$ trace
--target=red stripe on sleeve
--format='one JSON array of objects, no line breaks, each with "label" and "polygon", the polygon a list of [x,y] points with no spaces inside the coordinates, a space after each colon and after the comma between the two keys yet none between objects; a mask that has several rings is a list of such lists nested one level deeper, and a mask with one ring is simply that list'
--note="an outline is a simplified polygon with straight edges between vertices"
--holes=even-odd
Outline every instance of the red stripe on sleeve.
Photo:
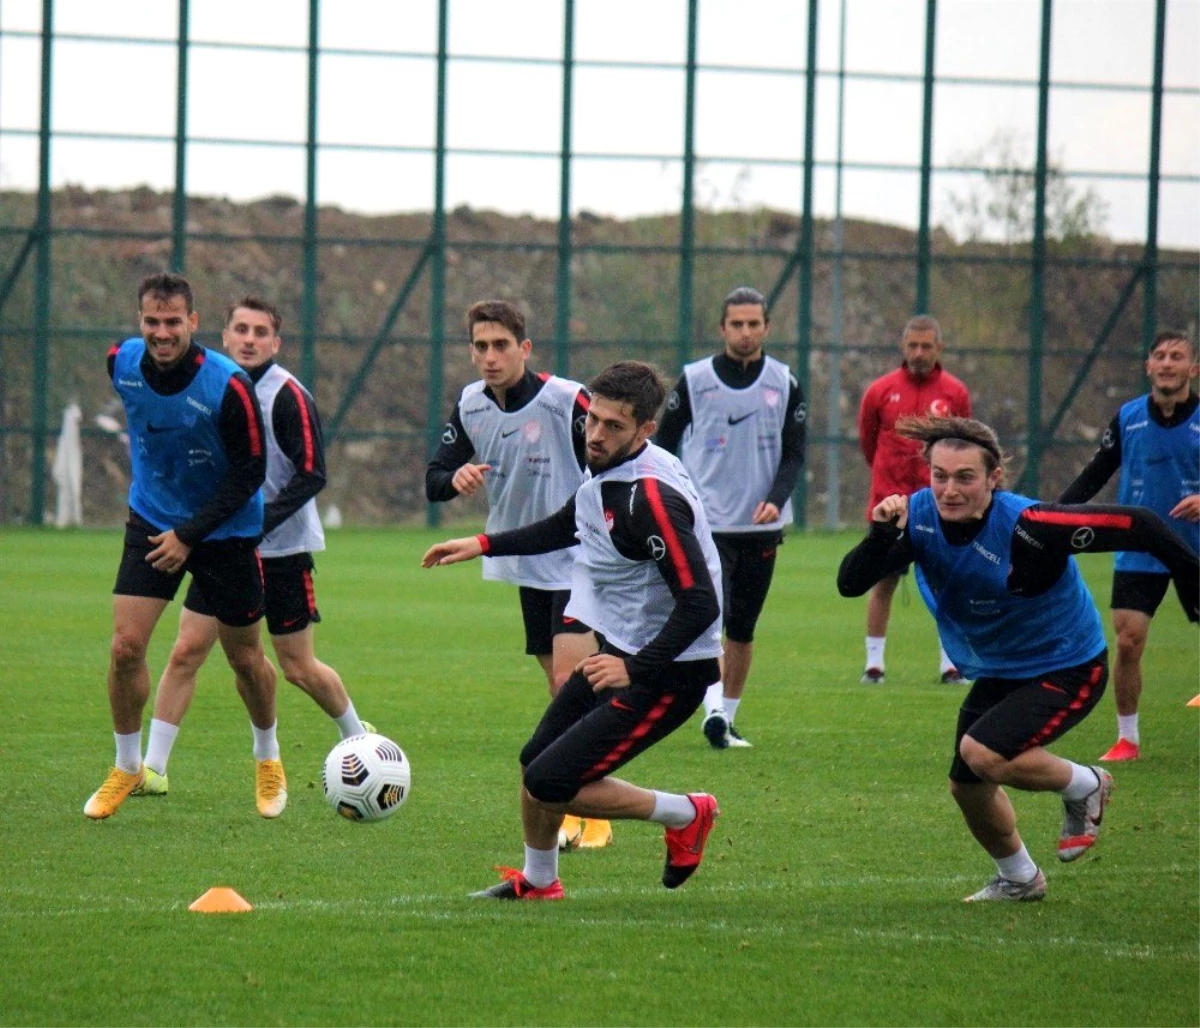
[{"label": "red stripe on sleeve", "polygon": [[294,380],[288,379],[286,384],[293,393],[300,412],[304,450],[303,466],[301,470],[309,473],[313,471],[315,459],[312,425],[310,415],[303,392]]},{"label": "red stripe on sleeve", "polygon": [[576,403],[587,413],[590,409],[590,398],[586,393],[581,390],[576,397]]},{"label": "red stripe on sleeve", "polygon": [[1073,513],[1027,510],[1020,516],[1036,522],[1075,527],[1126,529],[1132,528],[1132,518],[1126,515]]},{"label": "red stripe on sleeve", "polygon": [[687,589],[693,587],[695,582],[684,551],[665,508],[657,480],[652,478],[641,479],[643,484],[652,515],[660,530],[669,555],[674,566],[682,588]]},{"label": "red stripe on sleeve", "polygon": [[254,415],[254,406],[246,386],[238,379],[234,377],[228,381],[241,401],[245,412],[248,427],[251,455],[256,457],[262,455],[262,441],[258,426],[257,420]]}]

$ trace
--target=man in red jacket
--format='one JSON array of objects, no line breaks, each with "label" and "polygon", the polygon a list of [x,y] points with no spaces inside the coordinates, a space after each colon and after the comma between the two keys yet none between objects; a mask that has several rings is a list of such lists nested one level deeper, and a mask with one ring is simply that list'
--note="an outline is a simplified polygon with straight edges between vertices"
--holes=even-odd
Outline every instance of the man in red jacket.
[{"label": "man in red jacket", "polygon": [[[970,396],[964,383],[943,369],[939,361],[943,348],[942,332],[936,319],[926,314],[910,318],[903,331],[900,347],[903,358],[902,366],[872,382],[864,393],[859,412],[858,427],[861,450],[871,470],[871,488],[866,517],[885,497],[895,494],[908,495],[930,484],[929,467],[922,458],[920,446],[895,434],[896,419],[908,415],[971,416]],[[862,677],[864,683],[881,684],[885,677],[884,649],[892,599],[900,576],[892,576],[882,579],[868,594],[866,641],[866,667]],[[940,656],[942,682],[950,684],[966,683],[942,650]]]}]

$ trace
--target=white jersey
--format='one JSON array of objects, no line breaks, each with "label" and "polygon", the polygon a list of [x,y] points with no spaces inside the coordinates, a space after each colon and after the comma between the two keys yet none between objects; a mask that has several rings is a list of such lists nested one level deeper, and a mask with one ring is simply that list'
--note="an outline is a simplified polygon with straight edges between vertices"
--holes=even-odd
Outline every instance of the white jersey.
[{"label": "white jersey", "polygon": [[[645,648],[660,632],[674,608],[675,600],[654,559],[633,560],[618,551],[611,538],[614,517],[627,518],[632,512],[605,511],[600,487],[607,482],[632,482],[654,478],[683,495],[693,511],[694,527],[719,604],[722,592],[721,565],[702,504],[692,482],[678,458],[654,444],[648,444],[638,456],[596,476],[588,476],[576,495],[576,525],[580,546],[566,614],[590,626],[620,650],[633,655]],[[721,615],[675,660],[690,661],[718,657],[723,653]],[[669,542],[656,535],[647,540],[651,551],[669,546]],[[638,497],[630,493],[630,509]]]},{"label": "white jersey", "polygon": [[[459,403],[459,417],[474,447],[478,461],[492,466],[484,476],[490,506],[485,531],[494,534],[540,521],[565,505],[584,479],[573,447],[572,420],[575,399],[584,387],[580,383],[550,375],[532,400],[516,411],[505,411],[484,394],[484,383],[478,380],[464,388]],[[483,558],[483,578],[544,590],[570,589],[572,565],[577,551],[574,547],[545,554]]]},{"label": "white jersey", "polygon": [[741,390],[729,387],[716,374],[711,357],[684,366],[692,417],[680,444],[680,457],[694,481],[713,529],[719,533],[759,532],[780,529],[793,522],[791,499],[786,502],[777,521],[755,525],[752,521],[755,507],[768,496],[782,457],[782,436],[792,377],[786,364],[765,355],[763,369],[754,384]]},{"label": "white jersey", "polygon": [[[255,389],[262,410],[265,432],[267,465],[265,482],[262,488],[264,501],[269,503],[276,498],[292,479],[296,470],[295,466],[279,446],[273,427],[274,404],[281,390],[285,387],[298,389],[308,395],[297,378],[275,363],[256,383]],[[261,557],[280,557],[306,552],[317,552],[325,550],[325,541],[315,499],[311,497],[303,506],[264,537],[258,547]]]}]

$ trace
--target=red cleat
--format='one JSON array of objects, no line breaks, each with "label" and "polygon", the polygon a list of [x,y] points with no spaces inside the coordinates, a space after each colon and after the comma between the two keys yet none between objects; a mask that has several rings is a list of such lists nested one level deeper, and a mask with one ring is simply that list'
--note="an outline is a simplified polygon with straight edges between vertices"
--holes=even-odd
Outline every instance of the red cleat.
[{"label": "red cleat", "polygon": [[687,795],[697,812],[695,818],[685,827],[676,829],[666,828],[664,835],[667,851],[667,857],[662,877],[662,884],[669,889],[677,888],[691,876],[702,860],[705,843],[720,812],[715,797],[705,793],[695,793]]},{"label": "red cleat", "polygon": [[1138,759],[1140,754],[1140,748],[1138,744],[1124,738],[1119,738],[1116,744],[1098,759],[1105,762],[1133,761]]},{"label": "red cleat", "polygon": [[529,883],[521,871],[507,867],[496,867],[502,877],[502,881],[486,889],[469,894],[471,898],[479,898],[509,900],[559,900],[564,898],[565,894],[560,880],[556,878],[549,886],[538,888]]}]

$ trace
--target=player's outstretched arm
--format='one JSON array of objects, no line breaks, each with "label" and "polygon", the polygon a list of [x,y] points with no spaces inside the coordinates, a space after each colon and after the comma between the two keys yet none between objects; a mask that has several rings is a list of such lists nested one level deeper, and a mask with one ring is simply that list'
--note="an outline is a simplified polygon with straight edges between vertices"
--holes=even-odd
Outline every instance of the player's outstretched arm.
[{"label": "player's outstretched arm", "polygon": [[431,546],[422,557],[422,567],[427,568],[467,561],[482,556],[483,547],[478,535],[448,540]]}]

